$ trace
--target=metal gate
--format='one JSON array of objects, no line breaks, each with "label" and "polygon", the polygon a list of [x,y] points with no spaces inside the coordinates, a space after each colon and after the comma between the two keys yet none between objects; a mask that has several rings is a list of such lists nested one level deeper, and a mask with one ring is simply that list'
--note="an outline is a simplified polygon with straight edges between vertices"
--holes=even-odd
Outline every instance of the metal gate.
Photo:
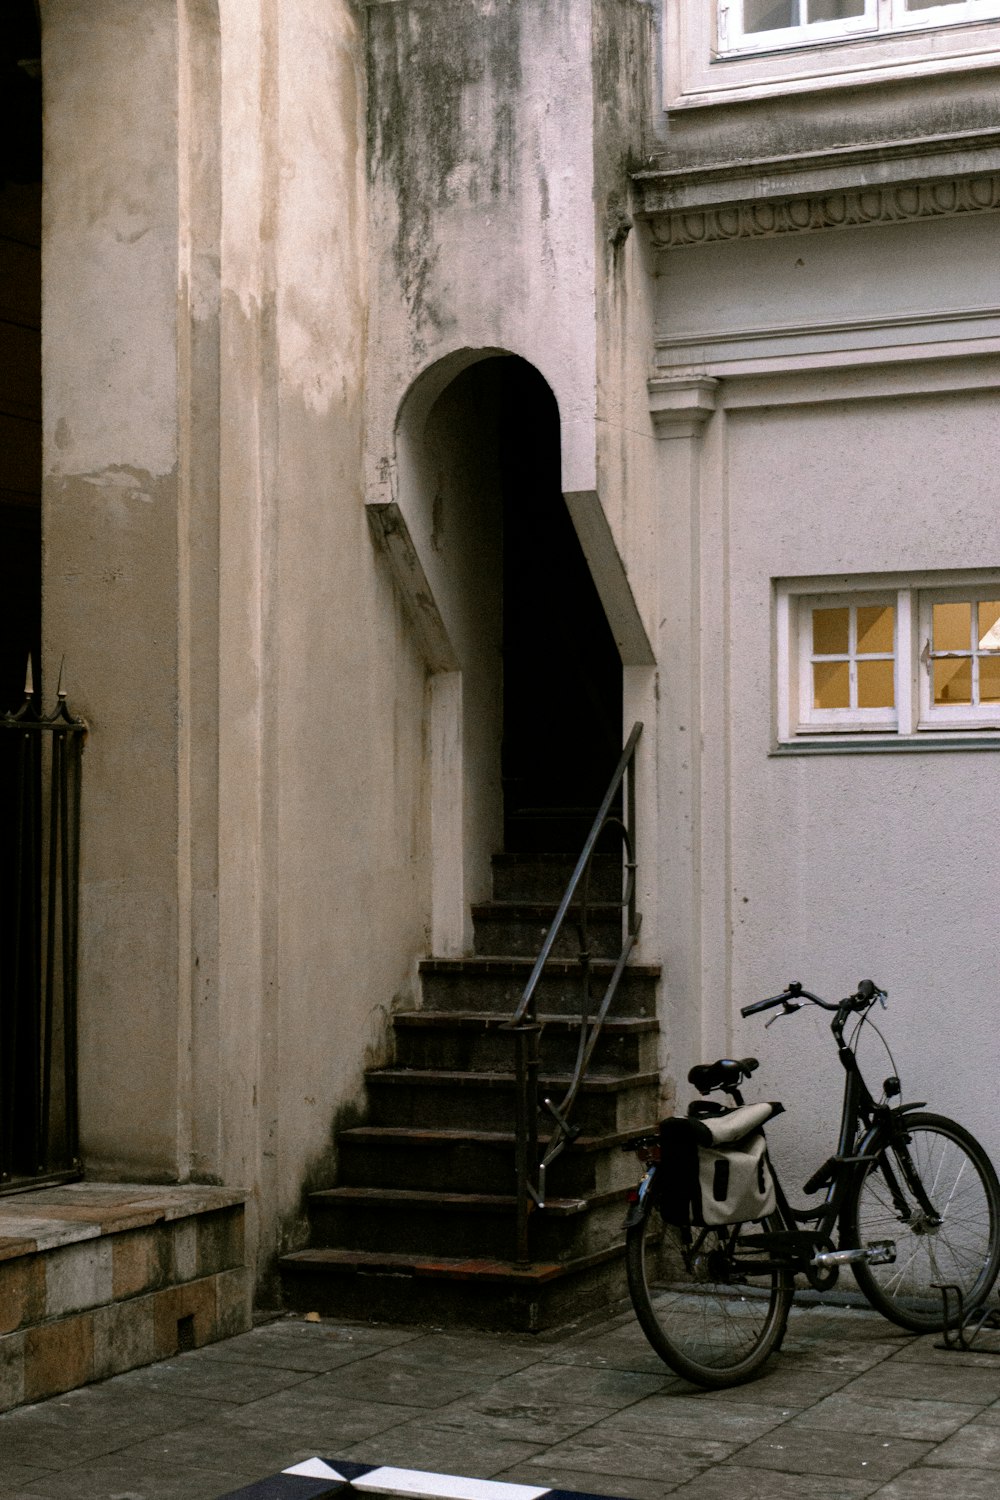
[{"label": "metal gate", "polygon": [[17,711],[0,716],[0,1192],[80,1176],[77,1100],[77,958],[81,774],[86,725],[70,713],[61,679],[54,711],[46,716],[35,705],[30,664],[24,705]]}]

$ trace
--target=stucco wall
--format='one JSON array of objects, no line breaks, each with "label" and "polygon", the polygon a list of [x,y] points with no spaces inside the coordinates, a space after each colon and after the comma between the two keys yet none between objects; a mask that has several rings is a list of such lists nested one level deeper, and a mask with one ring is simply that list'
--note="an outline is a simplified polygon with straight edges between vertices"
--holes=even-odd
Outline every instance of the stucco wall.
[{"label": "stucco wall", "polygon": [[[775,1133],[788,1155],[816,1161],[832,1135],[840,1070],[822,1020],[800,1015],[763,1033],[761,1023],[735,1021],[737,1008],[797,978],[829,999],[851,992],[861,977],[873,977],[889,989],[890,1009],[879,1018],[896,1060],[906,1099],[923,1099],[967,1124],[998,1157],[1000,1134],[988,1081],[1000,1055],[988,1018],[996,989],[994,927],[997,857],[989,804],[998,764],[993,753],[953,752],[769,759],[772,657],[770,579],[777,576],[890,569],[922,571],[998,561],[988,539],[995,530],[998,458],[994,395],[974,393],[770,412],[729,418],[729,632],[717,646],[728,653],[732,687],[725,733],[730,752],[730,1013],[720,995],[705,995],[710,1038],[762,1057],[761,1089],[794,1105],[796,1119]],[[895,1069],[870,1038],[864,1046],[876,1084]]]},{"label": "stucco wall", "polygon": [[355,8],[307,0],[288,5],[52,0],[44,13],[47,116],[45,362],[45,636],[50,659],[65,651],[72,703],[93,728],[86,757],[80,991],[83,1152],[91,1175],[217,1180],[254,1190],[262,1268],[277,1243],[299,1236],[302,1185],[331,1174],[333,1126],[359,1102],[364,1062],[384,1053],[392,1004],[412,1004],[415,960],[427,945],[426,671],[365,524],[362,478],[366,250],[363,47]]},{"label": "stucco wall", "polygon": [[[890,1010],[877,1018],[892,1048],[906,1099],[922,1099],[965,1122],[997,1157],[1000,1147],[988,1079],[996,1050],[987,1018],[993,990],[996,860],[989,810],[996,756],[975,750],[775,758],[773,581],[778,578],[996,566],[996,364],[991,343],[993,213],[873,228],[761,237],[661,253],[657,317],[659,367],[681,381],[696,368],[707,378],[714,412],[699,436],[662,445],[660,480],[673,519],[674,545],[663,542],[664,586],[673,580],[695,622],[690,660],[681,617],[661,635],[661,847],[668,901],[664,901],[665,1015],[675,1017],[669,1071],[680,1080],[695,1055],[754,1054],[763,1060],[757,1090],[790,1106],[771,1132],[778,1161],[790,1164],[790,1182],[802,1181],[832,1146],[842,1076],[823,1017],[809,1011],[765,1031],[761,1020],[741,1021],[738,1008],[797,979],[827,998],[838,998],[870,975],[890,990]],[[861,1054],[876,1085],[894,1069],[871,1036]],[[689,749],[669,778],[671,734]],[[697,738],[681,732],[683,707],[691,710]]]}]

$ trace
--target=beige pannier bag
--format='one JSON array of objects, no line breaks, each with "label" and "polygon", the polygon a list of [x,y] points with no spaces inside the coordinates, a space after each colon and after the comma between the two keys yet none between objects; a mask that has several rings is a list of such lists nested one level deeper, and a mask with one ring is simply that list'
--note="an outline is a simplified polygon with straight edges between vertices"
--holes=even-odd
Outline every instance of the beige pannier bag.
[{"label": "beige pannier bag", "polygon": [[661,1127],[661,1213],[668,1222],[713,1226],[758,1220],[774,1212],[777,1203],[762,1125],[782,1109],[779,1104],[763,1103],[738,1107],[720,1116],[666,1120]]}]

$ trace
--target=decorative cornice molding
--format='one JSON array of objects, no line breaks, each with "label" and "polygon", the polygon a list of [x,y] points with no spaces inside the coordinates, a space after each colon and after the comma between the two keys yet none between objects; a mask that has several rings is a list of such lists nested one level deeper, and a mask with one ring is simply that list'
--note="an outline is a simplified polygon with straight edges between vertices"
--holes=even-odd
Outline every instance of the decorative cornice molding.
[{"label": "decorative cornice molding", "polygon": [[825,229],[896,223],[1000,210],[1000,171],[917,184],[885,184],[777,200],[736,203],[656,214],[650,221],[654,242],[663,249],[747,238],[766,237]]},{"label": "decorative cornice molding", "polygon": [[718,379],[707,376],[653,376],[647,382],[650,401],[650,411],[657,436],[664,439],[693,438],[699,436],[706,422],[716,408]]}]

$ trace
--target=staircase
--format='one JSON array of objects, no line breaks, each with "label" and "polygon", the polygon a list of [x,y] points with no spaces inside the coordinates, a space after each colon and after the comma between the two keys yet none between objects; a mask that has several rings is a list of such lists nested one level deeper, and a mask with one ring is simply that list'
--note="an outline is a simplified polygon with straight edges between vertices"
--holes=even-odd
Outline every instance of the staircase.
[{"label": "staircase", "polygon": [[[657,967],[637,964],[626,968],[578,1098],[575,1116],[581,1134],[549,1170],[545,1208],[531,1215],[531,1260],[516,1261],[515,1093],[513,1037],[504,1027],[513,1014],[574,865],[573,857],[526,852],[493,857],[493,900],[474,907],[475,956],[458,959],[428,958],[421,963],[423,1007],[394,1016],[395,1065],[367,1073],[368,1122],[338,1135],[339,1184],[310,1196],[311,1248],[284,1256],[279,1264],[288,1307],[331,1316],[534,1331],[612,1302],[624,1293],[623,1247],[626,1195],[636,1179],[636,1161],[620,1149],[629,1138],[656,1125],[658,1099],[656,993]],[[568,921],[538,985],[537,1016],[542,1028],[540,1093],[561,1097],[576,1061],[581,968],[575,953],[575,927]],[[622,946],[621,857],[595,855],[591,878],[589,924],[595,988],[601,992]]]}]

